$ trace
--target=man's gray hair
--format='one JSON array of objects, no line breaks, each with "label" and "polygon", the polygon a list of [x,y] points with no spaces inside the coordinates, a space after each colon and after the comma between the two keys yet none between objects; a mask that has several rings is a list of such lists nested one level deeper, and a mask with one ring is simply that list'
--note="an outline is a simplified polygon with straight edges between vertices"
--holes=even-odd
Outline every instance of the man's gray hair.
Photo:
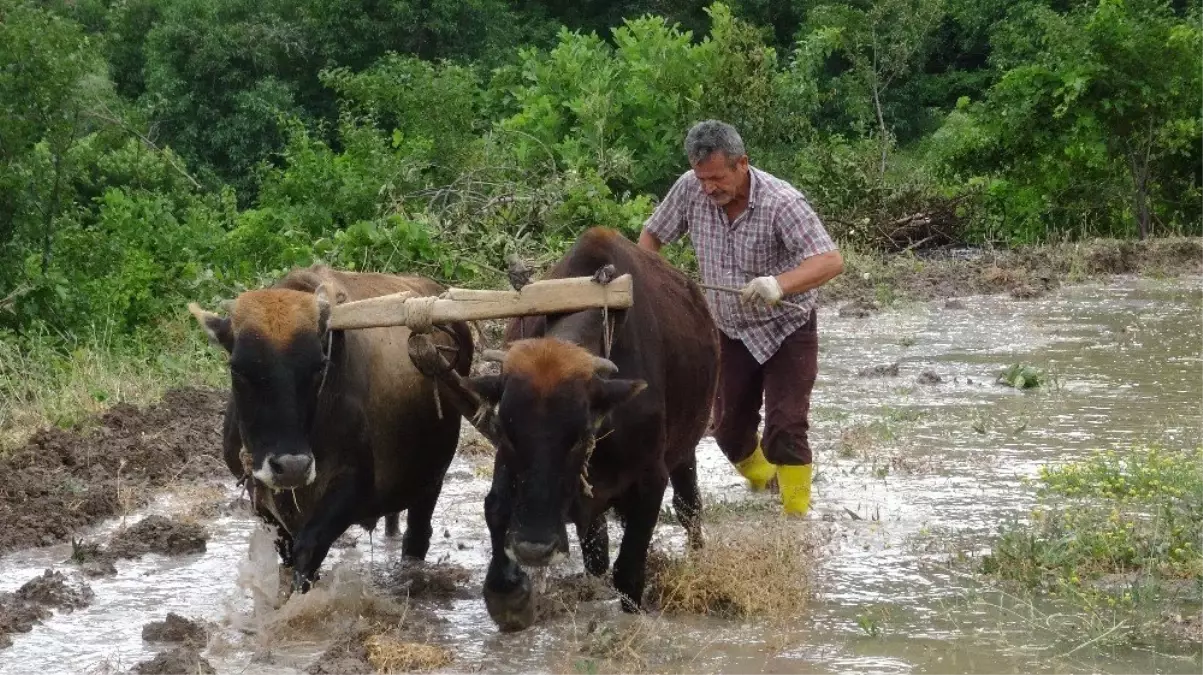
[{"label": "man's gray hair", "polygon": [[707,159],[716,152],[721,152],[728,160],[732,161],[746,154],[744,143],[736,129],[730,124],[717,120],[706,120],[696,124],[688,131],[685,141],[685,148],[687,156],[692,165]]}]

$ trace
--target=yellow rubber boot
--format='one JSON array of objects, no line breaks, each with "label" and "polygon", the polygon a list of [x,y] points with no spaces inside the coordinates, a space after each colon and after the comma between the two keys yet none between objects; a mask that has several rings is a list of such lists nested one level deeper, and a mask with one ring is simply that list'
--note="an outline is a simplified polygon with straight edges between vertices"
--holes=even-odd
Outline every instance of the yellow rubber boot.
[{"label": "yellow rubber boot", "polygon": [[764,490],[777,471],[777,466],[767,461],[763,453],[759,440],[753,453],[743,460],[736,463],[736,467],[743,476],[747,479],[752,490],[758,492]]},{"label": "yellow rubber boot", "polygon": [[811,492],[812,464],[804,465],[782,465],[778,467],[778,483],[780,487],[781,500],[786,514],[800,516],[806,514],[809,509]]}]

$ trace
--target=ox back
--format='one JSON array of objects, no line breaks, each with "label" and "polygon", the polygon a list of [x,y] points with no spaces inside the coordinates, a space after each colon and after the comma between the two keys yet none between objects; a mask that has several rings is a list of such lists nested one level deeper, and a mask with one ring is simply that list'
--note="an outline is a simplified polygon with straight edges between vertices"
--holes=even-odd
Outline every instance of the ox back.
[{"label": "ox back", "polygon": [[[248,478],[257,514],[277,529],[277,546],[284,564],[296,568],[295,588],[306,590],[334,540],[354,523],[371,531],[381,516],[394,531],[397,512],[407,511],[407,526],[403,541],[403,556],[424,559],[432,533],[431,518],[458,441],[461,415],[446,399],[436,408],[435,383],[418,372],[408,355],[409,328],[389,327],[333,332],[320,338],[329,348],[328,366],[313,397],[315,409],[306,435],[316,470],[312,483],[290,490],[272,490],[254,478]],[[323,285],[333,304],[407,291],[422,295],[438,294],[444,289],[430,279],[380,274],[348,273],[319,266],[292,271],[271,288],[276,291],[295,291],[312,295]],[[224,457],[234,475],[246,478],[250,468],[240,405],[255,405],[232,394],[227,407],[224,434]],[[458,347],[455,370],[466,376],[471,362],[472,340],[466,323],[451,324],[452,336],[437,330],[431,336],[439,344]],[[241,296],[235,303],[235,316],[244,301]],[[289,358],[273,352],[261,358]]]},{"label": "ox back", "polygon": [[[625,611],[638,611],[642,602],[647,551],[669,480],[674,488],[674,508],[694,547],[702,546],[695,450],[707,427],[718,374],[718,333],[700,288],[656,254],[645,251],[612,230],[594,227],[586,232],[544,278],[592,276],[603,266],[613,265],[617,273],[633,276],[634,306],[620,311],[595,310],[511,320],[505,339],[512,353],[535,337],[575,344],[617,365],[616,378],[646,382],[646,386],[604,413],[584,475],[588,485],[569,497],[564,519],[575,524],[587,572],[599,577],[609,569],[609,547],[605,515],[612,507],[624,524],[623,538],[613,568],[613,581]],[[512,531],[522,526],[523,505],[521,469],[508,466],[500,452],[486,509],[494,550],[484,595],[492,617],[503,630],[521,629],[533,622],[528,579],[517,563],[532,564],[523,555],[523,537]],[[554,428],[556,415],[546,415],[537,422]],[[608,316],[613,328],[608,332],[602,318]],[[517,392],[520,385],[510,383],[503,386]],[[506,368],[519,357],[507,357]],[[497,548],[508,547],[508,556]]]}]

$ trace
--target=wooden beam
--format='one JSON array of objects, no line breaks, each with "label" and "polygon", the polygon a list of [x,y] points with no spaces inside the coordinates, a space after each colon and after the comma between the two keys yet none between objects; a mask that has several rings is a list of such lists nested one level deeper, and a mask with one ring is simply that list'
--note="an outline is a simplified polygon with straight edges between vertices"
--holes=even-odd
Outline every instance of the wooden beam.
[{"label": "wooden beam", "polygon": [[[521,291],[491,291],[452,288],[434,300],[430,309],[431,323],[436,324],[578,311],[593,308],[625,309],[633,305],[633,284],[629,274],[624,274],[603,285],[594,281],[590,276],[538,281],[523,287]],[[331,309],[330,327],[336,329],[353,329],[379,327],[408,326],[416,305],[430,303],[429,298],[414,298],[411,293],[406,292],[344,303]]]}]

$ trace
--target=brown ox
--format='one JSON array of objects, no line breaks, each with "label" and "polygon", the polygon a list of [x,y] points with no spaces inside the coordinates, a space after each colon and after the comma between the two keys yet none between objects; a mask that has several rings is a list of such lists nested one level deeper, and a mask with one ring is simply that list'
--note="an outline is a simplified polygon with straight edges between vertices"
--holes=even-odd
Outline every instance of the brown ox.
[{"label": "brown ox", "polygon": [[[382,515],[392,531],[396,512],[408,511],[402,555],[424,559],[432,533],[431,518],[458,441],[461,417],[448,401],[436,408],[435,383],[417,372],[407,352],[408,329],[403,327],[332,331],[327,326],[332,304],[406,291],[428,296],[442,292],[441,286],[425,278],[341,272],[317,266],[292,272],[272,287],[244,292],[233,301],[228,318],[192,306],[188,307],[213,341],[228,351],[232,390],[227,409],[224,433],[224,457],[234,475],[250,480],[257,514],[278,530],[277,546],[284,564],[294,568],[294,589],[307,590],[334,540],[355,522],[370,530]],[[436,343],[459,348],[455,369],[467,375],[473,343],[464,323],[451,326],[452,335],[436,331]]]},{"label": "brown ox", "polygon": [[[633,277],[635,303],[629,310],[608,312],[614,328],[608,339],[601,309],[510,322],[501,375],[474,377],[469,384],[486,402],[497,406],[494,436],[499,441],[492,485],[484,506],[493,550],[483,592],[490,615],[503,630],[525,629],[534,619],[530,580],[520,566],[543,566],[568,553],[566,522],[575,523],[587,572],[602,576],[610,562],[605,513],[613,506],[625,525],[612,580],[626,612],[641,608],[647,552],[668,482],[673,485],[675,510],[694,547],[702,545],[699,519],[701,502],[697,483],[695,449],[707,426],[718,370],[717,332],[700,289],[658,256],[642,250],[613,231],[597,228],[587,231],[548,275],[548,279],[592,275],[606,264]],[[604,356],[608,340],[611,344],[608,360]]]}]

